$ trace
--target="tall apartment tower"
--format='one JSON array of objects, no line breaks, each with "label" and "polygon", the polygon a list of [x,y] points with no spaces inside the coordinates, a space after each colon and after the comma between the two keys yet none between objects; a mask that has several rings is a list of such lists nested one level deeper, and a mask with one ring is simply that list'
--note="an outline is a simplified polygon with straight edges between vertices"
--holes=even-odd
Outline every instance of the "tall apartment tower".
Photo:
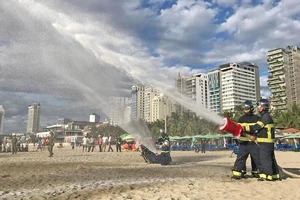
[{"label": "tall apartment tower", "polygon": [[144,87],[140,86],[132,86],[131,97],[132,100],[131,105],[131,119],[132,121],[136,121],[140,119],[141,117],[143,120],[144,116]]},{"label": "tall apartment tower", "polygon": [[288,106],[294,103],[300,104],[300,49],[295,46],[288,46],[284,49],[280,48],[268,51],[267,55],[268,57],[267,61],[269,65],[268,72],[269,72],[268,83],[270,90],[272,94],[271,103],[272,108],[280,110],[286,110]]},{"label": "tall apartment tower", "polygon": [[110,105],[110,124],[113,125],[118,125],[124,123],[125,123],[126,119],[125,118],[126,113],[126,109],[131,103],[131,98],[125,97],[110,97],[110,101],[109,99]]},{"label": "tall apartment tower", "polygon": [[[187,96],[187,92],[186,88],[187,89],[186,85],[187,79],[190,77],[182,76],[181,76],[179,72],[178,75],[176,79],[175,80],[175,85],[177,90],[181,95],[186,96]],[[185,108],[181,105],[177,103],[175,104],[176,110],[177,113],[182,113]]]},{"label": "tall apartment tower", "polygon": [[0,134],[3,134],[3,127],[4,117],[5,111],[2,105],[0,105]]},{"label": "tall apartment tower", "polygon": [[[208,109],[209,105],[208,86],[208,74],[199,73],[189,77],[181,77],[179,73],[178,77],[176,79],[176,87],[178,92],[187,97],[195,101],[197,106]],[[180,110],[185,110],[180,105],[176,105],[176,108],[177,112]]]},{"label": "tall apartment tower", "polygon": [[221,112],[228,111],[233,111],[236,106],[242,105],[245,100],[249,100],[253,102],[257,102],[260,98],[260,86],[259,71],[258,66],[251,63],[245,62],[239,63],[230,63],[219,66],[220,74],[220,92]]},{"label": "tall apartment tower", "polygon": [[200,107],[205,108],[206,108],[207,110],[209,101],[208,98],[208,78],[207,74],[199,73],[200,74],[196,74],[186,80],[186,90],[187,96],[196,101],[196,105]]},{"label": "tall apartment tower", "polygon": [[150,86],[145,86],[144,91],[144,115],[143,117],[145,121],[150,122],[152,121],[152,116],[153,114],[152,109],[153,103],[152,105],[153,99],[154,97],[159,95],[158,91],[152,87]]},{"label": "tall apartment tower", "polygon": [[89,122],[98,123],[100,122],[100,115],[99,115],[95,113],[94,113],[90,115],[89,118]]},{"label": "tall apartment tower", "polygon": [[162,93],[160,94],[155,96],[152,101],[152,115],[151,122],[155,122],[157,120],[165,120],[167,116],[171,116],[171,113],[176,111],[174,102],[169,98],[163,94]]},{"label": "tall apartment tower", "polygon": [[210,111],[220,114],[221,112],[221,104],[220,85],[220,70],[218,69],[216,69],[209,72],[208,73],[208,84],[209,108]]},{"label": "tall apartment tower", "polygon": [[27,129],[27,133],[37,133],[39,131],[40,117],[40,112],[41,108],[40,103],[34,103],[28,107],[28,120]]}]

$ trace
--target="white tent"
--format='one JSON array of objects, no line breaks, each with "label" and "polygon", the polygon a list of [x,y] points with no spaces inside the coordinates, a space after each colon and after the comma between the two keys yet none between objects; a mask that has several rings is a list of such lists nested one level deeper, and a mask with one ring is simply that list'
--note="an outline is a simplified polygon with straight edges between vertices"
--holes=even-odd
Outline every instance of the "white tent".
[{"label": "white tent", "polygon": [[50,131],[46,132],[40,132],[36,134],[36,136],[42,138],[46,137],[50,137]]}]

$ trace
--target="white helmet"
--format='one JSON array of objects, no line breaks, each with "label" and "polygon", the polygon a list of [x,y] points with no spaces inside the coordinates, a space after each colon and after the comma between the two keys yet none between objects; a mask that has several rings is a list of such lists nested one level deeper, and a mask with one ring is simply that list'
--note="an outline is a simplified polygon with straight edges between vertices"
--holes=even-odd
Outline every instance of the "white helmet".
[{"label": "white helmet", "polygon": [[164,141],[164,145],[169,146],[169,142],[170,141],[166,140]]},{"label": "white helmet", "polygon": [[12,136],[16,136],[16,134],[14,133],[12,133]]}]

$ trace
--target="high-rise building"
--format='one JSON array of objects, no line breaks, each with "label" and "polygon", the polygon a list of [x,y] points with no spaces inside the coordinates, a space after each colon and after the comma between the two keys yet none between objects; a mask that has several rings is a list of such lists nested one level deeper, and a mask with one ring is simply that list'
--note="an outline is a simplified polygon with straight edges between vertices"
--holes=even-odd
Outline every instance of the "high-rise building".
[{"label": "high-rise building", "polygon": [[145,121],[150,122],[152,121],[152,117],[153,113],[152,112],[152,108],[153,104],[152,103],[155,96],[159,95],[158,91],[152,87],[148,86],[145,86],[144,91],[144,115],[143,117]]},{"label": "high-rise building", "polygon": [[176,82],[176,86],[178,91],[195,101],[197,106],[211,110],[212,112],[221,113],[225,111],[233,111],[235,107],[241,105],[246,100],[250,100],[254,103],[260,99],[260,86],[259,73],[258,66],[251,63],[245,62],[239,63],[230,63],[222,65],[217,69],[211,71],[206,74],[201,73],[193,75],[192,77],[177,77]]},{"label": "high-rise building", "polygon": [[176,111],[174,102],[169,98],[163,94],[162,93],[160,94],[155,96],[152,101],[152,115],[151,122],[153,122],[157,120],[165,120],[167,116],[171,116],[171,113]]},{"label": "high-rise building", "polygon": [[3,127],[4,117],[5,111],[2,105],[0,105],[0,134],[4,133],[3,132]]},{"label": "high-rise building", "polygon": [[209,72],[208,73],[208,81],[209,101],[209,110],[216,113],[221,113],[221,109],[220,88],[220,70],[218,69],[216,69]]},{"label": "high-rise building", "polygon": [[194,75],[193,76],[186,79],[186,92],[187,96],[191,98],[192,100],[196,101],[196,105],[203,108],[208,108],[208,78],[207,74],[199,73]]},{"label": "high-rise building", "polygon": [[[176,79],[176,87],[179,92],[183,95],[195,101],[197,106],[208,109],[209,105],[208,86],[208,75],[203,73],[199,73],[189,77],[180,77],[180,73],[179,75]],[[176,105],[176,110],[182,112],[185,108],[179,105]]]},{"label": "high-rise building", "polygon": [[126,124],[130,122],[131,112],[131,106],[129,105],[125,107],[124,112],[124,124]]},{"label": "high-rise building", "polygon": [[144,118],[144,87],[140,86],[132,86],[131,97],[132,102],[131,103],[131,119],[132,121],[136,121]]},{"label": "high-rise building", "polygon": [[288,105],[295,103],[300,104],[300,49],[295,46],[288,46],[285,48],[280,48],[268,51],[267,55],[268,57],[267,61],[269,65],[268,72],[269,72],[268,83],[272,96],[270,99],[272,108],[280,110],[286,110]]},{"label": "high-rise building", "polygon": [[90,115],[89,118],[89,122],[99,123],[100,121],[100,115],[99,115],[95,113],[94,113]]},{"label": "high-rise building", "polygon": [[126,109],[131,103],[131,98],[125,97],[110,97],[110,101],[109,99],[110,105],[110,124],[113,125],[119,125],[125,122],[125,114]]},{"label": "high-rise building", "polygon": [[186,84],[187,84],[186,82],[188,77],[184,76],[181,76],[179,72],[178,75],[175,81],[177,90],[180,94],[186,95],[186,88],[187,90]]},{"label": "high-rise building", "polygon": [[[179,72],[178,75],[175,81],[175,83],[177,90],[181,95],[186,96],[187,96],[187,88],[186,83],[187,85],[187,79],[190,77],[182,76],[181,76]],[[178,113],[182,113],[185,109],[181,104],[176,103],[175,105],[176,109],[177,114]]]},{"label": "high-rise building", "polygon": [[28,120],[27,129],[27,133],[35,133],[39,132],[40,116],[40,112],[41,108],[40,103],[34,103],[28,107]]},{"label": "high-rise building", "polygon": [[220,92],[221,112],[228,111],[233,111],[236,106],[242,105],[245,100],[249,100],[253,102],[257,102],[260,98],[260,86],[259,71],[258,66],[251,63],[245,62],[239,63],[230,63],[219,66],[220,74]]}]

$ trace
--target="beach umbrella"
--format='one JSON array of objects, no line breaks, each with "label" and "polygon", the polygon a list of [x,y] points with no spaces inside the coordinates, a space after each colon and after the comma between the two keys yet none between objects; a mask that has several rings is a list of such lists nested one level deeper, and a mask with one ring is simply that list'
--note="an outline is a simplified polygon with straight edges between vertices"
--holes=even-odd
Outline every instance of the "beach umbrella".
[{"label": "beach umbrella", "polygon": [[171,136],[169,137],[170,141],[172,141],[173,142],[182,140],[182,137],[178,136]]},{"label": "beach umbrella", "polygon": [[121,140],[124,140],[122,139],[130,134],[125,133],[125,134],[120,135]]},{"label": "beach umbrella", "polygon": [[134,136],[128,135],[124,137],[123,136],[122,141],[132,141],[136,138],[132,137]]},{"label": "beach umbrella", "polygon": [[193,136],[183,136],[182,138],[183,140],[187,140],[192,139]]},{"label": "beach umbrella", "polygon": [[293,135],[295,134],[291,135],[284,136],[285,139],[300,139],[300,135]]},{"label": "beach umbrella", "polygon": [[284,136],[283,135],[275,134],[275,138],[283,138]]},{"label": "beach umbrella", "polygon": [[231,138],[235,137],[231,134],[223,134],[225,135],[221,135],[221,137],[226,138]]},{"label": "beach umbrella", "polygon": [[219,137],[215,134],[207,134],[202,138],[209,139],[219,139]]},{"label": "beach umbrella", "polygon": [[194,136],[196,139],[200,139],[205,137],[205,135],[196,135]]}]

